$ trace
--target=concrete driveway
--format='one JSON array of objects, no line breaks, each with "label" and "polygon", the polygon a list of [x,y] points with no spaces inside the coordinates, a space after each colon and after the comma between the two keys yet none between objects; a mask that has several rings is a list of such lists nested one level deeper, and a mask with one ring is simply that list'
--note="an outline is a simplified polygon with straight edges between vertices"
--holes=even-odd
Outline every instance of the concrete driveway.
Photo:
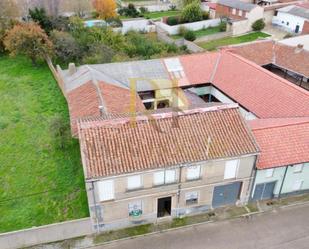
[{"label": "concrete driveway", "polygon": [[94,249],[126,249],[130,248],[139,249],[228,249],[309,249],[309,204],[300,206],[285,208],[275,211],[254,216],[250,219],[243,218],[235,220],[199,225],[192,227],[166,232],[159,234],[152,235],[116,242],[102,246],[91,247]]}]

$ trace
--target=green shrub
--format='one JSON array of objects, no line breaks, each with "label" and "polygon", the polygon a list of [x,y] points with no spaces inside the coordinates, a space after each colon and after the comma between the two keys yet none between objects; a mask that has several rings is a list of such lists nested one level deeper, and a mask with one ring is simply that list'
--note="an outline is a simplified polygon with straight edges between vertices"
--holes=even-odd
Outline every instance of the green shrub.
[{"label": "green shrub", "polygon": [[202,12],[203,20],[208,20],[209,18],[209,12],[205,11]]},{"label": "green shrub", "polygon": [[59,31],[55,30],[51,32],[50,37],[54,45],[55,54],[57,59],[61,62],[63,63],[76,62],[80,60],[83,52],[74,38],[70,33],[61,31]]},{"label": "green shrub", "polygon": [[189,30],[184,34],[184,38],[189,41],[194,41],[196,38],[196,36],[194,32],[190,30]]},{"label": "green shrub", "polygon": [[140,13],[145,14],[149,12],[147,8],[145,7],[140,7],[139,9]]},{"label": "green shrub", "polygon": [[187,5],[183,10],[181,14],[181,18],[183,22],[194,22],[199,21],[203,19],[203,14],[199,3],[198,2],[194,2],[192,3]]},{"label": "green shrub", "polygon": [[259,31],[263,29],[265,27],[265,23],[263,19],[259,19],[255,21],[252,25],[252,29],[255,31]]},{"label": "green shrub", "polygon": [[177,9],[177,6],[173,4],[169,6],[169,10],[174,11]]},{"label": "green shrub", "polygon": [[118,10],[118,14],[120,15],[134,18],[139,16],[140,14],[135,7],[134,4],[130,3],[129,2],[128,7],[123,7]]},{"label": "green shrub", "polygon": [[166,21],[168,25],[173,26],[178,24],[179,22],[179,18],[174,16],[170,16],[172,17],[168,17]]},{"label": "green shrub", "polygon": [[227,26],[226,22],[220,22],[219,26],[219,30],[222,32],[226,31],[226,24]]}]

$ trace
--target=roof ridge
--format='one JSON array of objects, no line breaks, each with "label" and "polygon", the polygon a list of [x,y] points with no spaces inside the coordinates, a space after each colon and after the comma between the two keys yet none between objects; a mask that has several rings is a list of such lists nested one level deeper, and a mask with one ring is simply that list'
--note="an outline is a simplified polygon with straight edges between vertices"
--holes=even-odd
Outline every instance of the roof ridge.
[{"label": "roof ridge", "polygon": [[129,117],[117,117],[113,119],[102,120],[97,117],[92,117],[92,120],[87,119],[79,119],[78,122],[79,123],[81,128],[88,128],[105,125],[108,124],[124,124],[130,122],[134,117],[134,121],[138,122],[143,121],[147,121],[152,119],[157,120],[161,119],[172,118],[180,116],[186,116],[210,112],[224,110],[236,109],[240,106],[237,104],[226,104],[224,105],[207,107],[203,107],[186,110],[177,110],[177,114],[176,116],[174,111],[170,111],[165,113],[150,113],[149,115],[145,114],[139,115],[133,115]]},{"label": "roof ridge", "polygon": [[293,126],[302,125],[308,123],[309,123],[309,119],[307,120],[305,120],[293,123],[288,123],[275,125],[271,125],[264,127],[256,128],[252,127],[251,129],[254,131],[258,130],[262,130],[271,129],[280,128],[288,126]]},{"label": "roof ridge", "polygon": [[303,94],[307,96],[309,96],[309,91],[303,89],[284,79],[279,76],[276,75],[260,66],[246,59],[241,56],[234,53],[230,51],[224,51],[230,55],[235,57],[258,70],[262,71],[269,76],[278,80],[283,84],[285,84],[290,87],[293,88]]},{"label": "roof ridge", "polygon": [[218,66],[220,62],[222,56],[222,52],[220,50],[220,52],[217,59],[216,58],[216,62],[215,64],[211,75],[210,78],[209,82],[213,82],[214,79],[218,68]]}]

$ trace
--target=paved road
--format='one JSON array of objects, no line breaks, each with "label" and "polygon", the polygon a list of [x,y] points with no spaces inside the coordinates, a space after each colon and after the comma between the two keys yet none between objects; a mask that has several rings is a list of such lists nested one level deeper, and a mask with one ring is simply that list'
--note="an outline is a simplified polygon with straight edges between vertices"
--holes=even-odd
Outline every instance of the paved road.
[{"label": "paved road", "polygon": [[93,247],[93,249],[186,249],[309,249],[309,205],[286,208],[268,213],[255,216],[250,220],[241,219],[200,225],[173,231],[117,242],[102,246]]}]

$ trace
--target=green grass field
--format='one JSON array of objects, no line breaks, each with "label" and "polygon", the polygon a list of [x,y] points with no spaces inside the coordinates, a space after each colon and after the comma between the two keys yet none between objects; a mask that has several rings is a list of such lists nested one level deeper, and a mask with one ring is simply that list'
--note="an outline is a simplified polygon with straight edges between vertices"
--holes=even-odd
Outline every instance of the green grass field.
[{"label": "green grass field", "polygon": [[235,37],[228,37],[208,42],[198,43],[198,45],[205,49],[210,51],[213,50],[217,49],[218,47],[223,46],[229,45],[242,43],[254,41],[258,39],[259,38],[264,38],[269,36],[269,35],[262,32],[253,32],[251,33]]},{"label": "green grass field", "polygon": [[151,12],[144,14],[145,17],[151,19],[157,19],[163,17],[176,16],[181,14],[181,11],[176,10],[172,11],[174,10],[168,10],[170,11],[165,11]]},{"label": "green grass field", "polygon": [[56,114],[61,114],[68,122],[68,112],[66,102],[47,66],[42,65],[34,69],[29,61],[21,57],[15,59],[4,56],[0,57],[0,168],[0,232],[4,232],[89,216],[79,149],[78,141],[72,139],[68,142],[65,150],[57,149],[49,130],[50,119]]},{"label": "green grass field", "polygon": [[[144,16],[144,18],[153,19],[158,19],[163,17],[174,16],[180,15],[181,11],[175,10],[171,10],[167,11],[161,11],[145,13]],[[127,19],[131,19],[131,17],[124,16],[120,16],[120,19],[124,20]]]},{"label": "green grass field", "polygon": [[[194,31],[195,34],[197,38],[200,37],[213,34],[220,32],[220,28],[218,27],[210,27],[206,29],[197,30],[199,31]],[[180,35],[172,35],[174,36],[170,36],[174,39],[179,39],[183,37]]]}]

